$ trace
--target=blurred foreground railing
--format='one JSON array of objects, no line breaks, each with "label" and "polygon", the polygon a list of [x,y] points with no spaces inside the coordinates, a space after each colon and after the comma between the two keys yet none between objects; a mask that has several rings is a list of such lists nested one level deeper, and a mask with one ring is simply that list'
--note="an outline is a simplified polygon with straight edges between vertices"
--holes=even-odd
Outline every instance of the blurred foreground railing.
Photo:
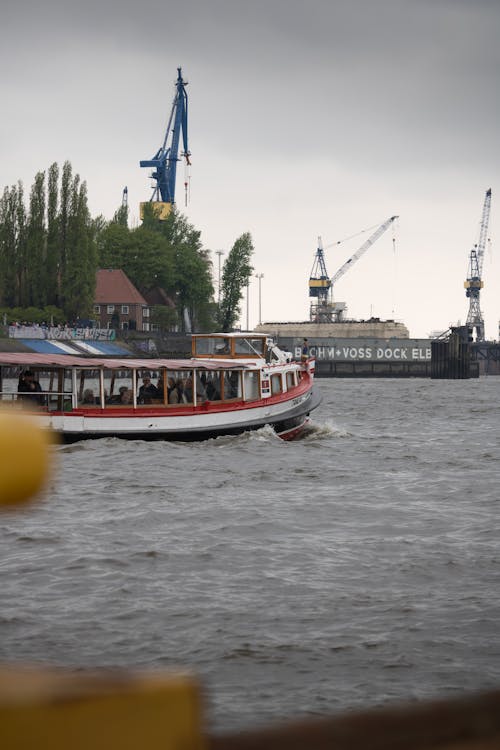
[{"label": "blurred foreground railing", "polygon": [[500,691],[472,696],[350,713],[338,716],[290,722],[284,725],[223,735],[209,734],[204,724],[201,692],[195,679],[186,674],[138,673],[100,671],[95,673],[73,673],[64,670],[4,668],[0,672],[0,747],[4,750],[231,750],[490,750],[500,747]]}]

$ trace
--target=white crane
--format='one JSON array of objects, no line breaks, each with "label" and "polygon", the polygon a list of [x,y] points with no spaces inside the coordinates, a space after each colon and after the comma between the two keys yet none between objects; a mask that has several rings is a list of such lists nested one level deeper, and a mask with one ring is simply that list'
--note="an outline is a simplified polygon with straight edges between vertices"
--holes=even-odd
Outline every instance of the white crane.
[{"label": "white crane", "polygon": [[483,208],[480,230],[480,234],[478,244],[474,246],[470,252],[469,269],[468,277],[464,284],[466,291],[466,295],[470,300],[469,309],[466,324],[471,329],[476,329],[476,341],[484,341],[484,323],[482,313],[480,307],[480,291],[484,284],[482,280],[482,273],[485,245],[486,245],[490,211],[491,201],[491,189],[487,189],[486,193]]},{"label": "white crane", "polygon": [[[326,322],[339,321],[346,307],[344,302],[332,302],[333,288],[336,283],[389,227],[399,216],[392,216],[379,226],[361,246],[336,272],[329,280],[327,276],[323,253],[323,248],[319,237],[316,259],[310,279],[310,297],[317,297],[317,302],[311,305],[310,320],[316,322]],[[329,294],[331,301],[326,301]]]}]

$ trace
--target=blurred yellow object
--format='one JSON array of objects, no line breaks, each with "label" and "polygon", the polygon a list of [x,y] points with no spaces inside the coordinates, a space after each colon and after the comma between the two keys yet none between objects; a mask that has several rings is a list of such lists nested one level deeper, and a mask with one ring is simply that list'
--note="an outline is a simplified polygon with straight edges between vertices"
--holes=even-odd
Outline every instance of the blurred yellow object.
[{"label": "blurred yellow object", "polygon": [[187,674],[116,672],[103,670],[93,673],[73,673],[48,668],[28,669],[1,667],[0,672],[0,748],[9,750],[206,750],[207,744],[202,735],[202,716],[200,692],[197,682]]},{"label": "blurred yellow object", "polygon": [[36,424],[33,419],[16,409],[1,409],[0,414],[0,506],[11,505],[28,501],[42,489],[49,475],[50,461],[49,447],[50,443],[48,436],[45,431]]}]

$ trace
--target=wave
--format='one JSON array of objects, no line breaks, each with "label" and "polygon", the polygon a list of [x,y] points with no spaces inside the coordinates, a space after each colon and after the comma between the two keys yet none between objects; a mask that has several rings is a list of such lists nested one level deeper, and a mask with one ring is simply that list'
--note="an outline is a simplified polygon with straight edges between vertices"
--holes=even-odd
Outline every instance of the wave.
[{"label": "wave", "polygon": [[301,436],[302,440],[314,441],[326,438],[350,438],[354,435],[344,428],[337,425],[331,421],[327,420],[323,422],[312,422],[306,427]]}]

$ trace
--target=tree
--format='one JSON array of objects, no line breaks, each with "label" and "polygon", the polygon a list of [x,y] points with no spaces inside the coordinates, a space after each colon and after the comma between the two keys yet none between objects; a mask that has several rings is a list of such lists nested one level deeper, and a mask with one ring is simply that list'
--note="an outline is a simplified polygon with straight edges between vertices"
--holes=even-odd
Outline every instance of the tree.
[{"label": "tree", "polygon": [[59,275],[61,259],[59,233],[58,200],[58,189],[59,169],[57,163],[53,163],[49,168],[48,172],[47,187],[47,238],[45,278],[46,280],[46,297],[49,303],[53,305],[57,305],[59,296]]},{"label": "tree", "polygon": [[221,284],[221,298],[217,318],[219,329],[223,332],[228,332],[233,329],[241,313],[240,305],[243,295],[243,290],[248,284],[254,268],[249,264],[254,249],[251,236],[247,231],[236,240],[224,263]]},{"label": "tree", "polygon": [[90,317],[95,293],[97,262],[97,253],[87,203],[87,196],[86,183],[80,184],[78,174],[72,183],[67,216],[66,257],[63,269],[62,286],[64,293],[64,310],[69,320]]},{"label": "tree", "polygon": [[26,291],[28,304],[37,307],[43,307],[47,302],[46,289],[47,285],[46,280],[46,234],[45,217],[46,211],[45,176],[45,172],[37,172],[34,183],[31,189],[29,214],[27,223],[26,240],[27,265],[26,270]]}]

